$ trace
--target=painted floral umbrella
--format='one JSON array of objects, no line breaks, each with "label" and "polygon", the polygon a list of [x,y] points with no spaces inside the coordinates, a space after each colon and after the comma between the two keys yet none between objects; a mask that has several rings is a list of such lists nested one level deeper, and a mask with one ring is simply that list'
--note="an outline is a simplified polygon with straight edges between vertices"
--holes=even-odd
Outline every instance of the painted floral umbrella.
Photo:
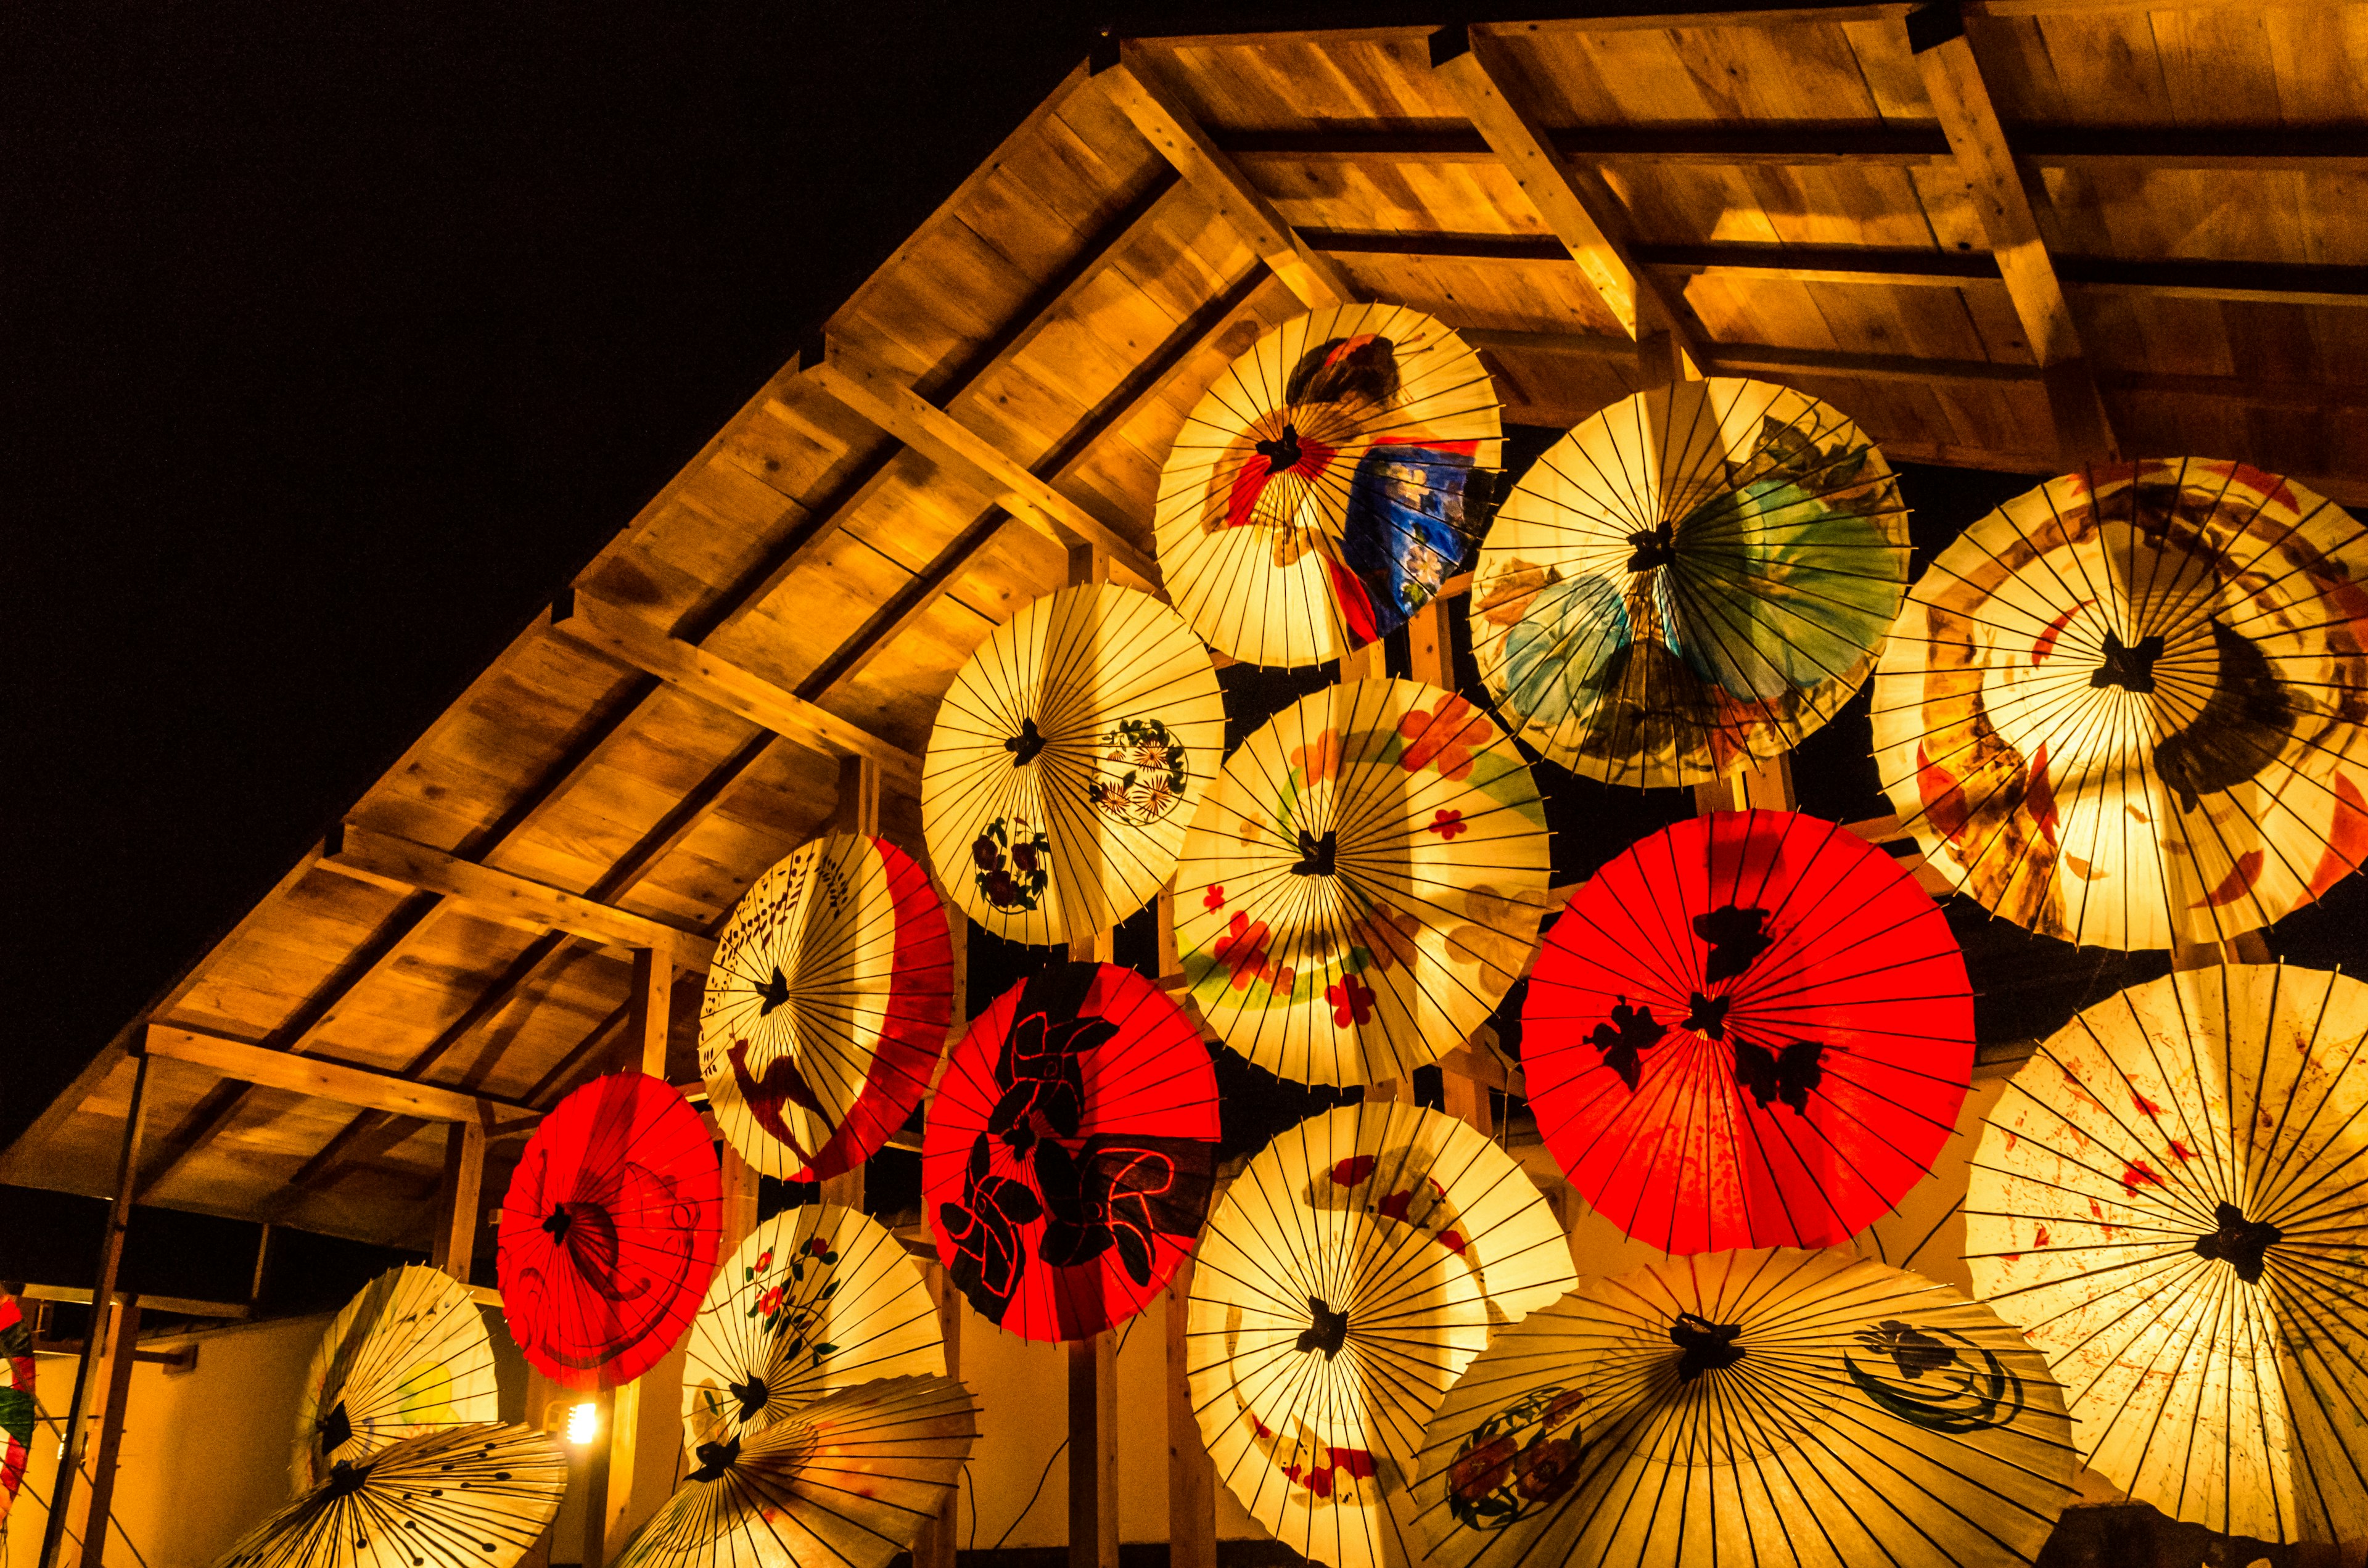
[{"label": "painted floral umbrella", "polygon": [[1207,1047],[1188,1017],[1150,980],[1115,966],[1062,962],[1010,989],[979,1016],[951,1053],[927,1120],[922,1166],[923,1207],[950,1278],[987,1321],[1034,1340],[1084,1339],[1140,1310],[1190,1251],[1207,1209],[1220,1128],[1215,1074]]},{"label": "painted floral umbrella", "polygon": [[2073,1493],[2074,1460],[2063,1400],[2041,1358],[1998,1314],[1947,1287],[1848,1253],[1770,1250],[1676,1258],[1581,1288],[1500,1333],[1448,1393],[1424,1435],[1415,1493],[1428,1562],[1450,1568],[1535,1562],[1673,1568],[1681,1562],[1794,1563],[1815,1568],[1909,1562],[2000,1568],[2035,1559]]},{"label": "painted floral umbrella", "polygon": [[926,871],[884,838],[835,834],[807,844],[768,871],[739,902],[719,939],[700,1018],[700,1067],[719,1128],[746,1160],[763,1174],[788,1180],[817,1180],[855,1168],[881,1148],[920,1102],[943,1046],[951,1007],[951,953],[945,912]]},{"label": "painted floral umbrella", "polygon": [[1090,937],[1141,909],[1170,878],[1188,823],[1223,755],[1224,713],[1212,661],[1184,619],[1148,594],[1105,584],[1064,590],[1032,601],[983,642],[957,675],[939,708],[926,759],[921,798],[930,858],[956,904],[983,927],[1010,940],[1043,946]]},{"label": "painted floral umbrella", "polygon": [[0,1522],[5,1520],[22,1482],[37,1422],[35,1394],[36,1374],[30,1325],[25,1321],[18,1298],[0,1294],[0,1437],[5,1437],[5,1451],[0,1451]]},{"label": "painted floral umbrella", "polygon": [[509,1330],[527,1359],[562,1386],[577,1390],[611,1387],[630,1381],[660,1359],[687,1331],[714,1266],[721,1237],[720,1167],[713,1146],[699,1117],[677,1089],[650,1075],[626,1072],[598,1078],[569,1095],[542,1121],[527,1144],[502,1204],[496,1259]]},{"label": "painted floral umbrella", "polygon": [[2058,478],[1987,515],[1941,551],[1917,586],[1877,671],[1873,712],[1880,774],[1896,811],[1938,873],[1995,915],[2067,941],[2131,950],[2214,943],[2268,925],[2323,893],[2368,856],[2368,542],[2352,517],[2297,483],[2233,462],[2184,459],[2098,467]]},{"label": "painted floral umbrella", "polygon": [[615,1559],[615,1568],[882,1568],[908,1550],[956,1483],[977,1434],[975,1403],[962,1383],[942,1375],[885,1378],[817,1399],[752,1436],[698,1446],[686,1479]]},{"label": "painted floral umbrella", "polygon": [[1548,449],[1498,510],[1480,555],[1468,612],[1482,679],[1525,741],[1575,772],[1606,781],[1645,787],[1695,785],[1729,776],[1790,749],[1830,719],[1868,678],[1908,582],[1907,514],[1884,458],[1855,424],[1826,403],[1769,382],[1715,377],[1644,392],[1589,418]]},{"label": "painted floral umbrella", "polygon": [[2368,985],[2331,973],[2267,965],[2180,971],[2126,991],[2076,1016],[2016,1074],[1982,1137],[1965,1200],[1967,1256],[1975,1291],[2026,1328],[2065,1384],[2078,1449],[2089,1469],[2164,1514],[2237,1537],[2357,1544],[2368,1532]]},{"label": "painted floral umbrella", "polygon": [[329,1326],[308,1368],[299,1403],[291,1474],[294,1492],[303,1493],[322,1483],[338,1462],[359,1463],[392,1443],[428,1428],[496,1422],[498,1392],[493,1348],[477,1305],[464,1288],[443,1270],[407,1265],[383,1274],[349,1301]]},{"label": "painted floral umbrella", "polygon": [[1338,1568],[1371,1568],[1408,1560],[1407,1481],[1421,1426],[1458,1370],[1497,1327],[1558,1298],[1574,1281],[1565,1237],[1535,1185],[1502,1150],[1460,1120],[1401,1102],[1347,1106],[1287,1131],[1250,1161],[1212,1216],[1193,1273],[1188,1337],[1190,1397],[1219,1476],[1261,1525],[1292,1550]]},{"label": "painted floral umbrella", "polygon": [[1434,318],[1399,305],[1344,305],[1300,316],[1267,334],[1221,374],[1183,426],[1163,472],[1154,515],[1162,571],[1176,603],[1202,639],[1230,656],[1256,665],[1303,666],[1322,663],[1385,636],[1437,595],[1468,553],[1501,459],[1498,398],[1476,353]]},{"label": "painted floral umbrella", "polygon": [[1313,693],[1251,734],[1229,759],[1191,827],[1178,876],[1177,939],[1190,994],[1219,1039],[1254,1063],[1288,1079],[1333,1085],[1401,1078],[1466,1040],[1503,997],[1528,960],[1547,900],[1550,858],[1543,810],[1533,777],[1509,739],[1465,699],[1417,682],[1393,679],[1351,682]]},{"label": "painted floral umbrella", "polygon": [[266,1519],[221,1559],[215,1568],[416,1568],[420,1564],[470,1564],[473,1568],[512,1568],[554,1521],[568,1481],[568,1460],[549,1436],[521,1426],[462,1426],[435,1428],[395,1441],[359,1462],[338,1461],[320,1484]]},{"label": "painted floral umbrella", "polygon": [[692,1325],[683,1377],[683,1412],[689,1449],[751,1436],[825,1393],[887,1376],[946,1373],[944,1344],[936,1303],[916,1261],[884,1227],[857,1209],[809,1203],[759,1224],[717,1274]]},{"label": "painted floral umbrella", "polygon": [[1890,857],[1837,825],[1796,813],[1756,811],[1688,819],[1634,845],[1573,893],[1534,971],[1523,1013],[1524,1078],[1543,1138],[1580,1194],[1632,1236],[1676,1254],[1764,1244],[1832,1245],[1872,1224],[1924,1176],[1955,1125],[1973,1064],[1973,1002],[1962,954],[1939,907]]}]

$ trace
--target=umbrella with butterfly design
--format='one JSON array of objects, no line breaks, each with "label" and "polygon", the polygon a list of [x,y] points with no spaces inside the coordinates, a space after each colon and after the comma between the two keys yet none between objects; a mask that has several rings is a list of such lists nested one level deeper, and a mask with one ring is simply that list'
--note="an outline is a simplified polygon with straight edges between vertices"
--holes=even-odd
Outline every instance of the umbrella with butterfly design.
[{"label": "umbrella with butterfly design", "polygon": [[498,1233],[498,1273],[509,1331],[529,1362],[565,1388],[596,1389],[628,1383],[663,1358],[687,1330],[712,1272],[721,1239],[721,1184],[718,1154],[698,1114],[676,1088],[651,1075],[630,1072],[604,1075],[574,1091],[544,1118],[526,1146],[503,1199]]},{"label": "umbrella with butterfly design", "polygon": [[25,1321],[18,1298],[0,1293],[0,1436],[5,1436],[5,1451],[0,1451],[0,1522],[5,1520],[22,1482],[37,1420],[35,1396],[36,1367],[30,1325]]},{"label": "umbrella with butterfly design", "polygon": [[2297,483],[2237,463],[2188,459],[2100,466],[2054,479],[1968,526],[1918,581],[1876,673],[1873,714],[1880,776],[1900,818],[1940,875],[1992,913],[2065,941],[2131,950],[2214,944],[2274,922],[2346,878],[2368,853],[2368,531],[2345,511]]},{"label": "umbrella with butterfly design", "polygon": [[1141,909],[1167,881],[1193,812],[1223,756],[1224,711],[1211,656],[1181,616],[1149,595],[1111,584],[1068,588],[1031,601],[985,640],[962,667],[939,706],[925,761],[921,803],[930,858],[952,900],[979,926],[1012,941],[1046,946],[1090,937]]},{"label": "umbrella with butterfly design", "polygon": [[1816,399],[1764,381],[1715,377],[1642,392],[1585,421],[1546,451],[1499,508],[1479,556],[1468,613],[1481,677],[1521,737],[1549,758],[1591,778],[1645,787],[1692,785],[1727,777],[1788,750],[1828,721],[1870,676],[1908,583],[1907,512],[1882,454],[1850,419]]},{"label": "umbrella with butterfly design", "polygon": [[293,1490],[302,1493],[321,1483],[338,1462],[359,1461],[391,1443],[428,1427],[486,1424],[498,1419],[494,1349],[478,1308],[466,1289],[442,1270],[414,1265],[388,1271],[354,1298],[333,1322],[310,1362],[300,1399],[292,1473]]},{"label": "umbrella with butterfly design", "polygon": [[1191,826],[1178,875],[1177,938],[1189,992],[1217,1036],[1237,1054],[1284,1078],[1331,1085],[1403,1078],[1468,1040],[1505,995],[1530,956],[1547,902],[1551,853],[1537,782],[1510,739],[1463,697],[1411,680],[1368,679],[1328,687],[1302,699],[1248,736],[1229,759]]},{"label": "umbrella with butterfly design", "polygon": [[2042,1359],[1998,1314],[1941,1284],[1847,1253],[1768,1250],[1679,1257],[1583,1287],[1500,1332],[1447,1394],[1423,1436],[1414,1493],[1428,1562],[1450,1568],[1555,1562],[1668,1568],[1682,1562],[1948,1563],[2000,1567],[2034,1559],[2072,1495],[2076,1462],[2063,1401]]},{"label": "umbrella with butterfly design", "polygon": [[2025,1327],[2066,1386],[2078,1446],[2089,1467],[2137,1501],[2210,1529],[2264,1541],[2368,1542],[2368,985],[2336,974],[2276,965],[2184,970],[2127,990],[2075,1016],[2017,1072],[1981,1137],[1965,1200],[1967,1256],[1975,1292]]},{"label": "umbrella with butterfly design", "polygon": [[890,1376],[946,1373],[944,1344],[936,1303],[916,1261],[883,1226],[857,1209],[809,1203],[761,1222],[717,1273],[699,1311],[687,1346],[682,1389],[686,1439],[689,1449],[752,1435],[828,1392]]},{"label": "umbrella with butterfly design", "polygon": [[614,1561],[614,1568],[882,1568],[898,1553],[908,1551],[956,1483],[977,1435],[975,1402],[962,1382],[940,1374],[878,1379],[806,1403],[758,1432],[700,1444],[689,1456],[687,1476]]},{"label": "umbrella with butterfly design", "polygon": [[1474,351],[1433,317],[1397,304],[1359,303],[1320,310],[1281,324],[1231,364],[1203,395],[1178,434],[1162,473],[1154,516],[1163,574],[1176,603],[1202,639],[1233,658],[1258,665],[1302,666],[1322,663],[1384,637],[1436,597],[1460,567],[1481,524],[1501,454],[1499,406],[1491,379]]},{"label": "umbrella with butterfly design", "polygon": [[1574,892],[1545,943],[1523,1009],[1524,1078],[1543,1139],[1581,1195],[1631,1236],[1677,1254],[1766,1244],[1832,1245],[1872,1224],[1924,1176],[1955,1125],[1973,1062],[1973,1002],[1962,954],[1941,910],[1893,858],[1839,826],[1794,812],[1753,811],[1688,819],[1633,845]]},{"label": "umbrella with butterfly design", "polygon": [[1253,1157],[1212,1214],[1194,1267],[1187,1337],[1189,1393],[1218,1475],[1264,1528],[1296,1551],[1338,1568],[1373,1568],[1407,1560],[1406,1483],[1417,1437],[1438,1398],[1493,1329],[1559,1297],[1575,1280],[1564,1232],[1531,1178],[1498,1147],[1459,1119],[1398,1101],[1344,1107],[1288,1130]]},{"label": "umbrella with butterfly design", "polygon": [[471,1564],[474,1568],[512,1568],[554,1521],[568,1481],[568,1461],[551,1437],[520,1426],[477,1425],[434,1428],[396,1441],[357,1461],[341,1460],[330,1467],[318,1485],[261,1523],[218,1561],[214,1568],[417,1568],[421,1564]]},{"label": "umbrella with butterfly design", "polygon": [[1215,1073],[1207,1047],[1190,1020],[1150,980],[1117,966],[1057,962],[1007,992],[979,1016],[951,1052],[925,1127],[922,1164],[923,1206],[941,1260],[973,1308],[991,1323],[1033,1340],[1084,1339],[1141,1310],[1191,1249],[1208,1206],[1220,1129]]},{"label": "umbrella with butterfly design", "polygon": [[945,912],[925,869],[885,839],[845,833],[812,841],[773,867],[742,898],[719,937],[700,1017],[700,1068],[719,1130],[759,1173],[789,1180],[817,1180],[853,1169],[882,1146],[924,1096],[944,1040],[951,1008],[951,953]]}]

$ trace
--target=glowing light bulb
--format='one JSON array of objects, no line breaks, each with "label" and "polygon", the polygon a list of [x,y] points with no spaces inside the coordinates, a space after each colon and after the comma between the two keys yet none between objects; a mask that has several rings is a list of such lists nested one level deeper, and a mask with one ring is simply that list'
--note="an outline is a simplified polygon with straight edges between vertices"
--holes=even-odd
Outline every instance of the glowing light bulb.
[{"label": "glowing light bulb", "polygon": [[584,1402],[575,1405],[569,1410],[565,1428],[566,1441],[578,1446],[588,1445],[594,1438],[598,1429],[598,1411],[596,1402]]}]

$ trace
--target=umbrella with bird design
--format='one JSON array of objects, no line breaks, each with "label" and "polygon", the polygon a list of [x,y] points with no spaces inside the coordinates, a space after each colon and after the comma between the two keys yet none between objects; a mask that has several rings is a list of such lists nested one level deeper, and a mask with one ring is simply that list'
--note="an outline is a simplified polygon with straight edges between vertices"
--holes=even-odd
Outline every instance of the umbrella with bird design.
[{"label": "umbrella with bird design", "polygon": [[495,1354],[479,1309],[466,1289],[444,1271],[414,1265],[388,1271],[348,1302],[333,1322],[308,1367],[300,1401],[292,1471],[293,1490],[302,1493],[320,1484],[339,1461],[357,1461],[425,1427],[488,1424],[498,1419]]}]

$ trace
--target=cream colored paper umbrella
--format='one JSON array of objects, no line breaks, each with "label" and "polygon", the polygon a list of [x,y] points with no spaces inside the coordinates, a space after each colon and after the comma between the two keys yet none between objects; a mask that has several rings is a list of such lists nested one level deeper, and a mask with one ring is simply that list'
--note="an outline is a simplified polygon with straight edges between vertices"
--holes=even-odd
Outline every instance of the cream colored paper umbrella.
[{"label": "cream colored paper umbrella", "polygon": [[1429,1562],[1451,1568],[1523,1563],[1639,1564],[1728,1563],[2002,1565],[2033,1560],[2071,1495],[2075,1463],[2063,1401],[2039,1355],[1990,1309],[1921,1277],[1839,1252],[1767,1251],[1694,1255],[1585,1286],[1500,1333],[1448,1394],[1424,1436],[1415,1494]]},{"label": "cream colored paper umbrella", "polygon": [[2075,1017],[2018,1072],[1982,1136],[1966,1199],[1968,1260],[1975,1290],[2026,1329],[2065,1383],[2080,1451],[2089,1467],[2138,1501],[2216,1531],[2270,1540],[2368,1542],[2368,985],[2329,973],[2270,965],[2182,971],[2131,989]]},{"label": "cream colored paper umbrella", "polygon": [[302,1494],[322,1483],[339,1461],[359,1462],[390,1444],[427,1428],[495,1422],[498,1392],[492,1346],[478,1308],[465,1289],[442,1270],[409,1265],[381,1275],[341,1310],[314,1353],[300,1395],[291,1489]]},{"label": "cream colored paper umbrella", "polygon": [[1731,775],[1790,749],[1826,722],[1868,678],[1908,583],[1907,514],[1884,460],[1857,426],[1826,403],[1771,383],[1717,377],[1641,392],[1584,422],[1546,451],[1498,510],[1479,557],[1468,614],[1482,678],[1526,742],[1577,773],[1611,782],[1648,787],[1693,785]]},{"label": "cream colored paper umbrella", "polygon": [[718,940],[700,1017],[700,1068],[718,1126],[743,1157],[762,1173],[784,1179],[817,1180],[858,1167],[903,1125],[926,1092],[951,1017],[952,966],[945,912],[926,871],[884,838],[834,834],[806,845],[773,867],[743,896]]},{"label": "cream colored paper umbrella", "polygon": [[266,1519],[219,1560],[215,1568],[418,1568],[422,1564],[511,1568],[555,1519],[567,1482],[568,1461],[550,1437],[521,1426],[446,1426],[403,1438],[359,1461],[336,1463],[321,1484]]},{"label": "cream colored paper umbrella", "polygon": [[879,1568],[911,1546],[956,1482],[977,1434],[975,1403],[962,1382],[943,1376],[906,1376],[876,1381],[816,1400],[748,1437],[702,1445],[689,1457],[689,1474],[615,1561],[614,1568]]},{"label": "cream colored paper umbrella", "polygon": [[1034,945],[1064,943],[1098,933],[1142,908],[1169,879],[1192,813],[1223,756],[1224,710],[1207,649],[1178,613],[1144,593],[1106,585],[1066,589],[1032,601],[978,647],[945,695],[929,743],[923,780],[923,811],[930,857],[951,896],[974,922],[1006,938]]},{"label": "cream colored paper umbrella", "polygon": [[1400,305],[1350,304],[1300,316],[1268,334],[1217,378],[1181,430],[1163,472],[1155,515],[1162,571],[1178,607],[1210,643],[1236,659],[1265,665],[1316,665],[1386,635],[1436,596],[1467,554],[1501,454],[1498,401],[1487,372],[1471,348],[1435,319]]},{"label": "cream colored paper umbrella", "polygon": [[1988,514],[1941,553],[1916,588],[1876,674],[1873,714],[1880,774],[1898,814],[1939,874],[1994,914],[2066,941],[2133,950],[2213,943],[2267,925],[2324,892],[2368,856],[2368,540],[2350,515],[2295,483],[2233,462],[2180,460],[2099,467],[2056,479]]},{"label": "cream colored paper umbrella", "polygon": [[946,1373],[943,1340],[936,1306],[918,1266],[884,1227],[860,1210],[835,1205],[805,1205],[760,1224],[719,1271],[691,1327],[683,1380],[683,1411],[689,1448],[751,1436],[825,1392],[889,1376]]},{"label": "cream colored paper umbrella", "polygon": [[1194,821],[1178,875],[1177,937],[1190,991],[1213,1029],[1230,1048],[1268,1071],[1302,1082],[1341,1085],[1397,1079],[1464,1041],[1500,1001],[1528,958],[1548,898],[1549,846],[1537,785],[1511,741],[1465,699],[1410,680],[1364,680],[1319,690],[1277,716],[1237,747]]},{"label": "cream colored paper umbrella", "polygon": [[1417,1439],[1440,1395],[1497,1325],[1555,1299],[1573,1280],[1565,1239],[1536,1187],[1502,1151],[1460,1120],[1399,1102],[1342,1108],[1288,1131],[1251,1160],[1212,1217],[1194,1265],[1188,1331],[1190,1395],[1218,1474],[1258,1522],[1291,1548],[1336,1568],[1372,1568],[1407,1559],[1406,1487]]}]

